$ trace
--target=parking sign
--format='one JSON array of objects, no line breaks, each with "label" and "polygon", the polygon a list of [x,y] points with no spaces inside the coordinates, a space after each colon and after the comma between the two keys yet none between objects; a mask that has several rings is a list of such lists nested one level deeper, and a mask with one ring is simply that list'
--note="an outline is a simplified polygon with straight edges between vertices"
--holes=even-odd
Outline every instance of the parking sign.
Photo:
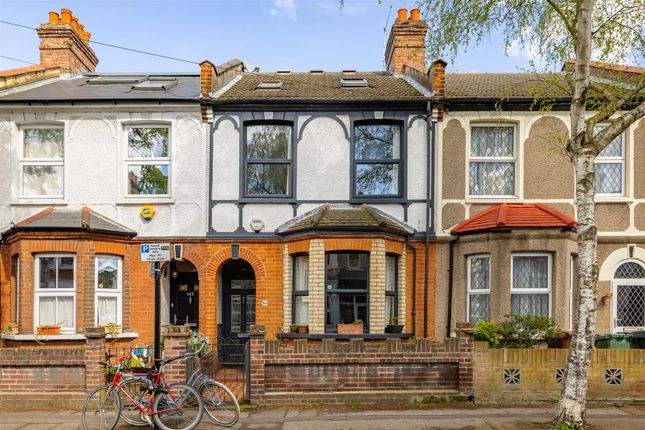
[{"label": "parking sign", "polygon": [[140,245],[140,258],[142,262],[155,262],[170,261],[170,243],[156,243],[154,244],[144,244]]}]

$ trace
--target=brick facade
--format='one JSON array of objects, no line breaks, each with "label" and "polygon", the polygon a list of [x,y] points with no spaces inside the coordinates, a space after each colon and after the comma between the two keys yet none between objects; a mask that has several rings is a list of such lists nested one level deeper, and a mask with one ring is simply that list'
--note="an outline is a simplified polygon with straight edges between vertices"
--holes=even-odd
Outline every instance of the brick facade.
[{"label": "brick facade", "polygon": [[417,66],[423,67],[425,60],[425,39],[428,27],[426,22],[418,18],[418,10],[413,10],[409,18],[406,18],[407,9],[400,9],[398,16],[391,30],[386,47],[385,56],[386,66],[388,70],[396,74],[400,74],[404,73],[406,65]]},{"label": "brick facade", "polygon": [[[251,401],[259,404],[282,403],[309,403],[315,401],[346,402],[345,393],[354,393],[353,398],[359,402],[369,397],[370,392],[380,392],[386,390],[389,398],[406,392],[416,395],[426,392],[442,393],[448,395],[460,394],[470,396],[473,392],[472,332],[463,331],[458,339],[448,339],[442,344],[432,344],[426,339],[420,339],[413,343],[402,343],[400,339],[388,339],[383,343],[366,342],[362,339],[352,339],[346,343],[327,338],[320,342],[314,342],[303,339],[288,343],[281,343],[277,341],[265,341],[262,327],[255,326],[251,336]],[[360,391],[366,395],[356,396],[355,391]]]}]

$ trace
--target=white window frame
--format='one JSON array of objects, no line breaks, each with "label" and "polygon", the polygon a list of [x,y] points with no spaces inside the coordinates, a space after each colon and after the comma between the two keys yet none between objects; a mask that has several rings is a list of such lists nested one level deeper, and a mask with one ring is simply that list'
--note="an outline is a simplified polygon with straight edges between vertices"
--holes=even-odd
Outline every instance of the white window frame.
[{"label": "white window frame", "polygon": [[[129,199],[137,199],[146,200],[158,198],[170,198],[172,194],[172,129],[170,124],[144,123],[142,124],[129,124],[124,126],[125,135],[124,158],[125,170],[123,174],[125,178],[124,185],[124,196]],[[168,140],[167,157],[129,157],[129,130],[135,128],[162,128],[168,130]],[[168,168],[168,180],[167,193],[163,194],[129,194],[129,180],[128,176],[130,166],[140,166],[142,165],[166,165]]]},{"label": "white window frame", "polygon": [[[94,313],[94,322],[95,326],[98,326],[98,303],[100,297],[116,297],[117,301],[117,325],[122,325],[122,310],[123,276],[123,258],[119,256],[107,254],[97,254],[94,261],[95,271],[94,270],[95,286]],[[117,290],[107,290],[98,288],[98,277],[99,267],[98,262],[99,258],[108,258],[117,260]]]},{"label": "white window frame", "polygon": [[[39,124],[35,125],[25,125],[20,128],[20,145],[19,168],[19,173],[20,177],[19,181],[20,187],[18,195],[20,199],[63,199],[65,194],[65,180],[66,176],[65,167],[65,154],[67,149],[65,127],[58,124]],[[59,129],[63,130],[63,153],[62,158],[27,158],[25,155],[25,130],[29,129]],[[61,194],[43,195],[30,195],[24,193],[24,167],[28,166],[48,166],[61,167],[62,171],[62,176],[61,180],[62,190]]]},{"label": "white window frame", "polygon": [[[469,199],[493,199],[516,198],[518,195],[518,143],[518,128],[517,124],[511,123],[502,123],[498,124],[488,123],[471,123],[469,129],[468,140],[466,172],[466,194]],[[470,193],[470,166],[471,162],[490,163],[494,163],[501,162],[514,164],[514,174],[513,178],[514,184],[514,189],[513,194],[507,195],[479,195]],[[471,156],[472,138],[472,129],[476,127],[485,127],[489,128],[508,127],[513,129],[513,157],[502,157],[498,156],[494,157]]]},{"label": "white window frame", "polygon": [[[475,294],[479,295],[488,294],[489,296],[489,315],[491,311],[490,308],[491,282],[492,282],[491,267],[491,254],[474,254],[467,257],[467,288],[466,311],[466,317],[467,321],[470,321],[470,295]],[[489,269],[488,274],[488,289],[471,289],[472,282],[471,265],[471,261],[477,258],[488,258],[488,265]]]},{"label": "white window frame", "polygon": [[[73,301],[73,326],[61,326],[61,332],[66,334],[75,333],[76,329],[76,317],[77,313],[76,306],[77,266],[77,259],[75,254],[59,253],[39,253],[34,256],[34,323],[33,321],[34,331],[39,325],[39,305],[41,297],[72,297]],[[59,258],[62,257],[73,258],[74,264],[74,288],[64,288],[44,289],[40,288],[40,258]]]},{"label": "white window frame", "polygon": [[[552,293],[553,259],[551,254],[546,252],[536,253],[517,252],[511,254],[510,279],[510,295],[517,294],[548,294],[548,313],[547,317],[551,318],[552,314]],[[539,289],[535,288],[514,288],[513,282],[514,258],[517,257],[547,257],[547,275],[548,287]]]},{"label": "white window frame", "polygon": [[641,261],[636,259],[629,259],[618,262],[615,267],[612,273],[612,321],[613,333],[622,333],[643,330],[645,327],[625,326],[619,326],[617,320],[617,301],[618,303],[617,289],[617,285],[642,286],[645,290],[645,279],[631,278],[625,278],[617,279],[615,278],[616,272],[623,264],[630,262],[635,263],[645,268],[645,264]]},{"label": "white window frame", "polygon": [[[621,191],[618,193],[605,193],[597,192],[596,195],[600,197],[622,197],[626,195],[626,154],[625,133],[621,133],[616,139],[621,138],[621,152],[622,156],[602,156],[598,155],[594,162],[594,166],[598,164],[621,164]],[[607,126],[607,124],[601,124],[596,126],[601,129]]]}]

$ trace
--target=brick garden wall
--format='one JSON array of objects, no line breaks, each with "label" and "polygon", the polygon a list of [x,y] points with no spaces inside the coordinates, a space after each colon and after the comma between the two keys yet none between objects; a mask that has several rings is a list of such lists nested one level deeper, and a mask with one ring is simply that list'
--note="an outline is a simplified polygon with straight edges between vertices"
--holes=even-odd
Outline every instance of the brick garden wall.
[{"label": "brick garden wall", "polygon": [[[486,343],[475,342],[474,367],[474,384],[475,402],[480,403],[498,403],[515,404],[519,402],[553,402],[558,400],[561,392],[561,379],[567,359],[568,349],[489,349]],[[597,349],[592,352],[588,399],[592,401],[645,401],[645,350],[617,350]]]},{"label": "brick garden wall", "polygon": [[388,339],[383,342],[368,342],[358,338],[343,342],[330,339],[319,341],[297,340],[293,342],[265,341],[262,330],[251,335],[251,401],[258,404],[279,403],[308,403],[313,401],[342,402],[347,401],[347,394],[353,393],[353,399],[359,402],[368,401],[371,393],[387,391],[387,398],[405,393],[416,395],[423,393],[472,394],[472,334],[462,331],[459,338],[448,339],[442,344],[431,343],[427,338],[404,344],[400,339]]}]

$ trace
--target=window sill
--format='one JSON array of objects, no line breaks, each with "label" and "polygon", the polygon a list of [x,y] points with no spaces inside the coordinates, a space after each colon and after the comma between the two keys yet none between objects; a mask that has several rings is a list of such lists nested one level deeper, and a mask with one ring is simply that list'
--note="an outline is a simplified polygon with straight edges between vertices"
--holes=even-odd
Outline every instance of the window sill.
[{"label": "window sill", "polygon": [[624,196],[599,195],[597,193],[595,197],[595,202],[598,203],[630,203],[634,202],[634,199]]},{"label": "window sill", "polygon": [[[86,340],[86,336],[83,334],[71,334],[49,335],[23,334],[11,335],[3,334],[0,337],[5,340],[22,341],[75,341]],[[133,339],[139,336],[137,332],[127,332],[115,335],[107,334],[106,339]]]},{"label": "window sill", "polygon": [[306,334],[292,333],[277,333],[276,336],[279,339],[298,339],[317,340],[328,339],[345,340],[354,339],[377,340],[382,340],[392,338],[407,339],[415,336],[411,333],[406,333],[392,334],[388,333],[376,334],[368,334],[370,333],[361,334],[341,335],[334,333],[314,334],[310,333]]},{"label": "window sill", "polygon": [[65,206],[69,203],[63,198],[44,198],[40,199],[24,198],[20,198],[10,203],[11,206]]},{"label": "window sill", "polygon": [[117,200],[116,203],[118,205],[136,205],[159,204],[165,204],[170,205],[175,203],[175,199],[170,197],[152,197],[148,198],[136,197],[133,198],[125,197]]}]

